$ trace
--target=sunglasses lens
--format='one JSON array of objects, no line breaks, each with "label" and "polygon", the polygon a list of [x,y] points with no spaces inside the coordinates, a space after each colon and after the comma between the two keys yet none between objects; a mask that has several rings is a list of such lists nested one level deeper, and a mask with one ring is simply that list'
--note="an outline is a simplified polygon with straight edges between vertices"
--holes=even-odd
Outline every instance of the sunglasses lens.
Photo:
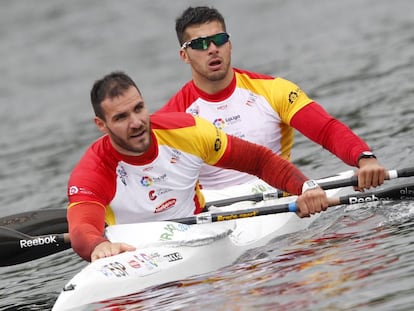
[{"label": "sunglasses lens", "polygon": [[229,35],[226,33],[220,33],[211,37],[211,41],[213,41],[216,46],[220,46],[228,42],[229,38]]},{"label": "sunglasses lens", "polygon": [[190,41],[189,45],[192,49],[201,50],[207,50],[211,42],[213,42],[216,46],[220,46],[228,42],[230,36],[226,33],[220,33],[215,35],[207,37],[192,39],[194,40]]}]

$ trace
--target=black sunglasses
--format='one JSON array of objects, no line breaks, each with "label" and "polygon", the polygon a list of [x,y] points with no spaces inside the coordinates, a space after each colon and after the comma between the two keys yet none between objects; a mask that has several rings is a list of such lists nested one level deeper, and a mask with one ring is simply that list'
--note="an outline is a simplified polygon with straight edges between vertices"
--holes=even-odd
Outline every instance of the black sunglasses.
[{"label": "black sunglasses", "polygon": [[222,32],[224,33],[220,33],[210,36],[206,36],[193,39],[182,44],[181,49],[185,49],[190,46],[192,49],[199,50],[207,50],[211,42],[212,42],[217,46],[221,46],[229,41],[230,36],[228,33]]}]

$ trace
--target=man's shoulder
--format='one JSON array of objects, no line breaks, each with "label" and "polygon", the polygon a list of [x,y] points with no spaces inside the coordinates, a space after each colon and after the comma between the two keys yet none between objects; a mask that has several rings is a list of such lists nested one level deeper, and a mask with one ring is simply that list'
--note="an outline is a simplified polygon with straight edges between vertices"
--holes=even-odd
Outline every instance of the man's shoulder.
[{"label": "man's shoulder", "polygon": [[251,71],[243,69],[237,68],[233,68],[234,72],[235,72],[236,76],[242,77],[255,80],[256,79],[268,80],[272,80],[276,78],[275,77],[268,74],[265,74]]},{"label": "man's shoulder", "polygon": [[88,170],[95,171],[99,170],[103,166],[107,166],[102,163],[105,163],[115,159],[114,151],[111,147],[110,141],[108,135],[103,135],[92,143],[86,150],[84,154],[78,163],[76,168],[80,168],[83,170]]},{"label": "man's shoulder", "polygon": [[155,113],[151,115],[151,123],[152,129],[169,130],[184,128],[194,126],[196,122],[193,116],[187,113],[183,112],[164,112],[160,111]]},{"label": "man's shoulder", "polygon": [[157,111],[163,112],[176,111],[180,111],[185,112],[188,107],[195,101],[196,101],[199,96],[195,88],[194,84],[192,80],[188,82],[170,98],[166,104]]}]

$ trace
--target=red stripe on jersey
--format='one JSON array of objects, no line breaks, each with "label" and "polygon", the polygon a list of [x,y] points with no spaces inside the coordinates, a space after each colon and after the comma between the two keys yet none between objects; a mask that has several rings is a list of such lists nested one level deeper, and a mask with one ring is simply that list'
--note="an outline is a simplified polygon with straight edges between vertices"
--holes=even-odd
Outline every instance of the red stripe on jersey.
[{"label": "red stripe on jersey", "polygon": [[194,117],[186,113],[182,112],[173,112],[163,113],[157,112],[151,116],[151,123],[152,129],[158,129],[167,130],[184,128],[188,127],[195,126],[196,123]]},{"label": "red stripe on jersey", "polygon": [[269,75],[253,72],[241,69],[235,68],[232,69],[237,73],[242,74],[243,74],[247,76],[252,79],[256,79],[271,80],[276,78],[274,77]]}]

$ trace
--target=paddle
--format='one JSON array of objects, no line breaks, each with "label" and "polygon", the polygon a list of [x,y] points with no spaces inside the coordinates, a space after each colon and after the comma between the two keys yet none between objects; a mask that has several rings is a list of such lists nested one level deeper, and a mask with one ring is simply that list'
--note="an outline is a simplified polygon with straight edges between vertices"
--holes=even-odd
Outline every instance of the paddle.
[{"label": "paddle", "polygon": [[8,266],[18,264],[37,259],[65,250],[71,247],[68,233],[43,235],[39,236],[31,236],[7,227],[0,227],[0,247],[1,251],[0,260],[0,266]]},{"label": "paddle", "polygon": [[[62,208],[63,209],[46,209],[34,211],[24,212],[0,218],[0,226],[4,226],[31,235],[46,235],[50,233],[63,233],[68,232],[68,227],[66,217],[66,209]],[[215,206],[217,207],[229,205],[241,201],[253,201],[258,202],[264,200],[273,199],[289,195],[286,193],[279,190],[278,191],[253,194],[214,201],[207,202],[206,206],[207,210],[211,206]],[[319,182],[320,186],[325,190],[337,188],[357,185],[358,181],[356,176],[345,177],[326,182]],[[395,170],[391,170],[387,172],[387,179],[392,179],[402,177],[407,177],[414,176],[414,167]]]},{"label": "paddle", "polygon": [[66,216],[67,210],[63,208],[61,209],[45,209],[34,211],[23,212],[16,214],[0,218],[0,226],[4,226],[12,229],[20,231],[27,234],[36,235],[40,235],[52,233],[61,233],[68,232],[68,226]]},{"label": "paddle", "polygon": [[[70,248],[70,242],[68,233],[60,234],[54,234],[39,236],[31,236],[6,227],[0,227],[0,248],[2,251],[0,255],[0,266],[6,266],[18,264],[43,257]],[[296,202],[283,203],[262,207],[246,209],[236,211],[220,212],[201,215],[177,219],[167,220],[187,224],[198,224],[222,221],[273,214],[297,211]],[[391,201],[392,200],[414,200],[414,183],[401,185],[390,187],[380,190],[367,193],[357,193],[345,196],[334,198],[330,198],[330,206],[371,202],[381,200]]]},{"label": "paddle", "polygon": [[[213,201],[207,202],[206,207],[214,206],[218,207],[225,206],[238,202],[243,201],[251,201],[258,202],[260,201],[274,199],[286,196],[289,196],[289,194],[282,191],[278,190],[276,191],[266,192],[262,193],[258,193],[241,196]],[[349,177],[343,177],[343,178],[330,181],[318,182],[319,186],[325,190],[345,187],[350,186],[358,186],[358,179],[356,175]],[[414,176],[414,167],[409,168],[405,168],[397,170],[390,170],[386,172],[386,180],[390,180],[402,177],[410,177]]]},{"label": "paddle", "polygon": [[[297,210],[296,202],[285,203],[246,209],[233,211],[208,213],[184,218],[169,220],[172,221],[190,225],[193,224],[200,224],[216,222],[243,218],[259,216],[273,214],[291,212],[296,212]],[[364,193],[357,193],[340,197],[329,198],[329,206],[332,206],[346,204],[352,204],[372,202],[381,200],[385,201],[398,200],[414,200],[414,183],[406,185],[400,185],[391,187],[376,191]]]}]

